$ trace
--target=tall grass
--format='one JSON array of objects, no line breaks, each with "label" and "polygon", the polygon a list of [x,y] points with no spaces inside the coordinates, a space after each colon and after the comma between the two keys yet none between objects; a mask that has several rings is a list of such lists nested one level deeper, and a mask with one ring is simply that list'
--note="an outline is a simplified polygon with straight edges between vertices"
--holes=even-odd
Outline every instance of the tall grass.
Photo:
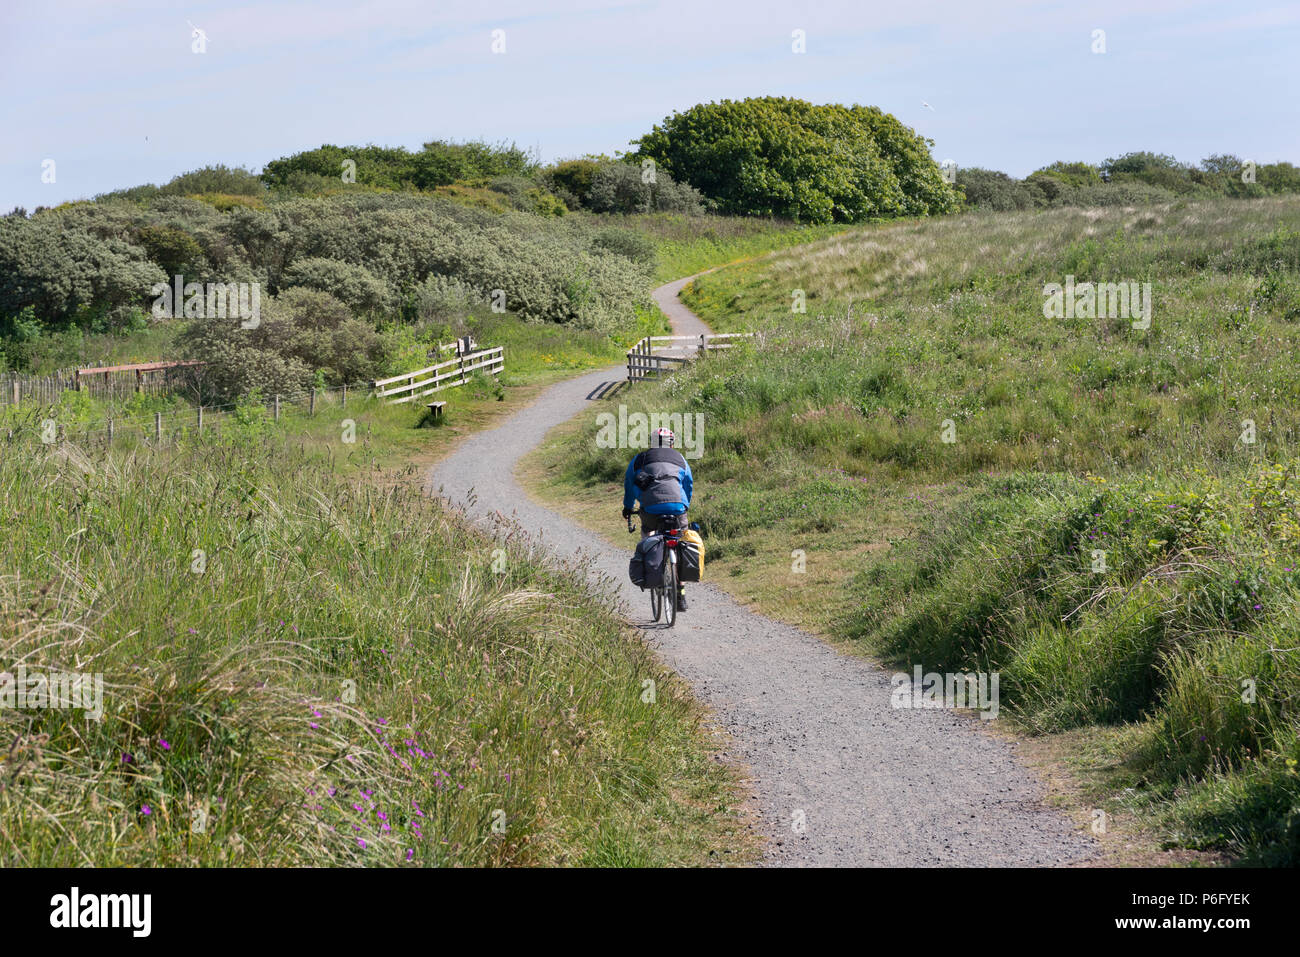
[{"label": "tall grass", "polygon": [[[733,837],[732,779],[711,760],[697,708],[573,568],[555,565],[516,528],[494,543],[408,482],[358,484],[341,481],[320,456],[293,452],[275,435],[230,431],[163,450],[136,448],[87,453],[72,445],[5,444],[0,462],[0,501],[7,527],[0,549],[0,670],[102,674],[104,715],[95,722],[80,709],[0,708],[6,747],[0,766],[0,861],[9,865],[418,865],[570,863],[686,864],[707,862],[712,849],[745,857],[745,840]],[[652,704],[645,701],[648,680],[658,687]]]},{"label": "tall grass", "polygon": [[659,282],[666,282],[710,268],[828,237],[847,229],[841,225],[809,226],[783,220],[751,217],[709,215],[695,216],[657,213],[623,216],[601,215],[592,217],[593,221],[615,223],[649,237],[656,246],[655,278]]}]

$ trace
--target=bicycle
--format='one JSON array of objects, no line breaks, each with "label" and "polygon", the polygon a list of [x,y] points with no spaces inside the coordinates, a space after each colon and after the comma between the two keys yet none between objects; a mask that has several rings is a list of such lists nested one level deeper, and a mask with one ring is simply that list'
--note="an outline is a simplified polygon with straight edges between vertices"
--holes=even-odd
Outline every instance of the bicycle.
[{"label": "bicycle", "polygon": [[[672,528],[662,532],[664,539],[664,562],[660,586],[650,588],[653,621],[658,622],[663,614],[666,627],[674,627],[677,615],[677,599],[679,587],[677,569],[677,548],[680,541],[680,529]],[[636,532],[632,516],[641,515],[640,510],[635,510],[627,520],[629,534]]]}]

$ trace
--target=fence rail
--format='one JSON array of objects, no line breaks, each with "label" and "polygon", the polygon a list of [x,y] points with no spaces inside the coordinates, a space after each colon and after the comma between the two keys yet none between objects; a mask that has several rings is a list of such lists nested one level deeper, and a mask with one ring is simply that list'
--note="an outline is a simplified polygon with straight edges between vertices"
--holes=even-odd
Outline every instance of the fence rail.
[{"label": "fence rail", "polygon": [[492,375],[498,375],[504,368],[504,348],[500,346],[466,354],[450,360],[408,373],[373,382],[372,387],[377,397],[386,399],[392,404],[406,402],[449,388],[465,384],[468,380],[466,374],[481,369]]},{"label": "fence rail", "polygon": [[203,363],[185,359],[181,361],[162,361],[111,366],[93,366],[59,370],[45,376],[34,376],[12,372],[0,373],[0,405],[53,404],[63,391],[83,391],[100,398],[124,398],[134,393],[166,394],[192,385],[192,373]]},{"label": "fence rail", "polygon": [[[682,366],[710,352],[715,352],[732,348],[734,344],[717,340],[750,337],[753,333],[724,333],[693,336],[649,336],[638,341],[627,353],[628,384],[657,376]],[[670,350],[679,354],[673,355],[664,350]]]}]

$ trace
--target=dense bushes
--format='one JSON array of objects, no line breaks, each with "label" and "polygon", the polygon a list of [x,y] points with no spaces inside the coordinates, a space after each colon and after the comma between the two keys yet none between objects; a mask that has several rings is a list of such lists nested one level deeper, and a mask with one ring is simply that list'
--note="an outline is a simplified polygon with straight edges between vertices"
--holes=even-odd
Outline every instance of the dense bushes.
[{"label": "dense bushes", "polygon": [[[72,326],[98,331],[131,323],[153,301],[152,287],[182,274],[186,283],[258,283],[265,298],[296,287],[328,293],[357,315],[373,319],[418,319],[427,295],[419,290],[433,280],[478,304],[492,303],[529,320],[560,322],[608,332],[628,320],[647,298],[654,256],[632,237],[601,232],[589,224],[516,212],[492,213],[428,195],[361,192],[329,197],[277,198],[261,207],[235,203],[226,210],[189,198],[162,195],[139,203],[117,199],[71,205],[32,216],[0,217],[0,328],[11,336]],[[527,181],[511,176],[492,180],[494,188],[536,202]],[[4,348],[7,355],[20,360],[24,350]]]},{"label": "dense bushes", "polygon": [[586,204],[593,212],[616,213],[640,213],[657,212],[699,214],[703,207],[703,196],[686,182],[678,182],[667,172],[659,170],[647,170],[622,162],[611,162],[603,165],[594,175]]},{"label": "dense bushes", "polygon": [[1030,208],[1036,205],[1036,192],[1025,183],[1014,179],[1005,173],[979,168],[959,169],[957,176],[957,184],[964,192],[967,206],[998,211],[1008,211]]},{"label": "dense bushes", "polygon": [[605,249],[623,256],[635,262],[653,268],[656,262],[656,252],[654,242],[643,234],[630,229],[609,228],[598,233],[593,243],[595,247]]},{"label": "dense bushes", "polygon": [[391,306],[392,295],[389,287],[362,265],[323,257],[309,257],[294,261],[285,272],[284,284],[289,287],[300,286],[328,293],[355,311],[362,313],[383,312]]},{"label": "dense bushes", "polygon": [[97,325],[96,321],[132,304],[143,304],[153,283],[166,281],[165,272],[149,260],[144,249],[116,236],[95,235],[92,222],[77,207],[43,212],[30,219],[11,217],[0,218],[0,316],[17,316],[30,307],[35,318],[55,328],[74,324]]},{"label": "dense bushes", "polygon": [[671,116],[639,140],[634,159],[653,159],[664,172],[691,183],[723,212],[746,215],[776,215],[813,223],[858,222],[874,216],[927,215],[954,210],[958,199],[929,155],[927,141],[875,107],[816,106],[802,100],[769,97],[699,105]]},{"label": "dense bushes", "polygon": [[256,391],[266,396],[276,393],[291,395],[310,389],[319,374],[329,386],[375,379],[383,366],[387,353],[385,341],[370,323],[355,318],[345,305],[327,293],[296,287],[263,304],[259,321],[253,329],[234,318],[211,318],[195,321],[180,339],[188,356],[205,362],[203,377],[204,390],[209,397],[227,399]]},{"label": "dense bushes", "polygon": [[686,182],[679,181],[663,169],[652,169],[604,157],[587,157],[559,162],[543,171],[541,181],[551,193],[563,200],[570,209],[585,209],[600,213],[634,214],[660,212],[694,215],[702,213],[705,205],[703,196]]},{"label": "dense bushes", "polygon": [[261,178],[269,187],[299,190],[324,184],[340,187],[344,184],[343,173],[355,163],[355,183],[392,190],[409,189],[429,190],[467,179],[513,175],[530,176],[538,166],[526,152],[513,145],[470,142],[459,144],[436,140],[425,144],[419,152],[413,153],[401,147],[355,146],[342,147],[326,144],[319,148],[267,162]]},{"label": "dense bushes", "polygon": [[1300,169],[1288,163],[1258,165],[1254,169],[1254,182],[1247,182],[1245,162],[1232,154],[1216,154],[1204,159],[1198,167],[1181,162],[1169,155],[1138,151],[1105,160],[1099,167],[1081,162],[1055,162],[1018,181],[1001,172],[975,168],[958,171],[957,184],[964,190],[966,206],[1001,211],[1034,207],[1151,205],[1183,197],[1206,198],[1218,196],[1253,197],[1300,192]]}]

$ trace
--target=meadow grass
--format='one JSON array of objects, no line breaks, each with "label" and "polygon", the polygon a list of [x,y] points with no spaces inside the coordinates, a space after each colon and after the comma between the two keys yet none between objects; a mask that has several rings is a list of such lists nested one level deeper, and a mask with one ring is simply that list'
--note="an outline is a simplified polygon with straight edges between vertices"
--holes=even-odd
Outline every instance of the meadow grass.
[{"label": "meadow grass", "polygon": [[716,744],[695,701],[614,614],[602,586],[588,584],[584,568],[546,558],[520,529],[491,540],[409,481],[354,481],[310,445],[300,449],[255,417],[155,448],[124,435],[110,449],[0,441],[0,503],[7,525],[0,551],[0,645],[4,671],[102,674],[104,715],[96,722],[79,709],[4,707],[0,713],[7,746],[0,764],[0,863],[23,866],[685,864],[751,860],[754,847],[738,821],[736,778],[714,759]]},{"label": "meadow grass", "polygon": [[[857,229],[702,276],[686,288],[683,299],[718,330],[754,330],[754,342],[616,398],[632,411],[704,413],[704,457],[694,464],[698,497],[692,511],[707,533],[706,575],[769,611],[895,664],[944,671],[1000,670],[1003,708],[1021,730],[1039,735],[1088,731],[1106,746],[1164,841],[1274,864],[1300,861],[1297,722],[1290,704],[1300,691],[1297,651],[1297,429],[1300,425],[1300,199],[1287,197],[1256,201],[1212,201],[1143,208],[970,215]],[[596,448],[591,420],[562,429],[529,468],[548,497],[614,502],[629,451]],[[1137,316],[1044,318],[1044,284],[1065,282],[1151,282],[1151,327],[1133,328]]]},{"label": "meadow grass", "polygon": [[841,225],[810,226],[786,220],[714,215],[691,216],[658,213],[635,215],[598,217],[644,234],[654,242],[656,250],[655,279],[661,283],[691,275],[704,270],[832,236],[848,228]]}]

